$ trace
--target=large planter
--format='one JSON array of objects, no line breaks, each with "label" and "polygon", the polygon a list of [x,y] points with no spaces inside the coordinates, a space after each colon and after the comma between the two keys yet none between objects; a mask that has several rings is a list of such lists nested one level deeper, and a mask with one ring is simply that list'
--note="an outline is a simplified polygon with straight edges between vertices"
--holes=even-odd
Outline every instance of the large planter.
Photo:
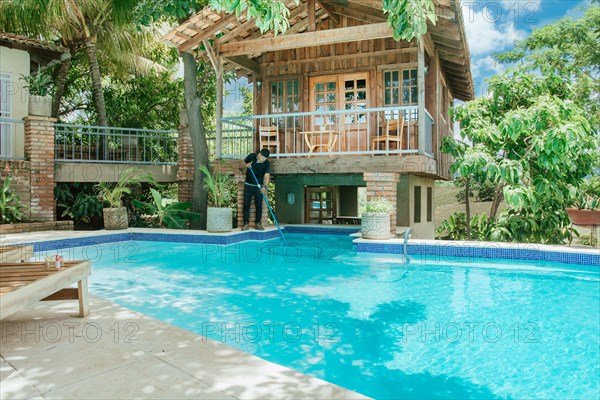
[{"label": "large planter", "polygon": [[363,239],[368,239],[379,240],[390,239],[391,236],[390,231],[390,217],[389,213],[363,213],[361,221],[361,230]]},{"label": "large planter", "polygon": [[228,232],[232,231],[232,209],[228,207],[221,208],[213,207],[207,207],[207,232]]},{"label": "large planter", "polygon": [[104,208],[103,210],[104,226],[106,230],[119,230],[128,228],[128,219],[127,210],[124,206],[119,208]]},{"label": "large planter", "polygon": [[573,225],[586,226],[600,226],[600,210],[592,210],[571,208],[567,208],[566,210]]},{"label": "large planter", "polygon": [[29,115],[35,116],[50,117],[52,109],[52,100],[53,100],[51,96],[47,96],[29,95]]}]

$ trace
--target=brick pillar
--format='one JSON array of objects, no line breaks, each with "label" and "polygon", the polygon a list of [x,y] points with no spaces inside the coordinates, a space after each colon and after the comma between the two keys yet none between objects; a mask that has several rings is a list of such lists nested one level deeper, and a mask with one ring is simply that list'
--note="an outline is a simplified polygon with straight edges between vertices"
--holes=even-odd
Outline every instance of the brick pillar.
[{"label": "brick pillar", "polygon": [[186,118],[183,118],[179,126],[178,145],[178,168],[177,172],[178,192],[178,200],[181,202],[187,202],[192,200],[194,172],[194,163],[192,146],[189,128]]},{"label": "brick pillar", "polygon": [[[385,198],[396,207],[397,205],[397,187],[399,180],[399,173],[373,173],[365,172],[363,174],[363,178],[366,184],[367,190],[367,200],[379,197],[383,197]],[[390,233],[394,238],[396,235],[396,211],[393,211],[390,215]]]},{"label": "brick pillar", "polygon": [[32,116],[24,117],[24,135],[25,157],[31,162],[30,191],[30,220],[35,221],[46,222],[51,221],[55,221],[55,208],[54,189],[55,185],[54,168],[54,125],[56,119],[44,117]]},{"label": "brick pillar", "polygon": [[[236,179],[238,183],[238,191],[237,206],[238,212],[237,216],[238,226],[240,229],[243,225],[243,202],[244,204],[243,195],[244,187],[245,175],[237,175]],[[269,212],[266,204],[263,199],[263,207],[261,221],[265,227],[268,221],[268,216]],[[255,215],[256,211],[254,202],[253,200],[250,209],[250,227],[255,227]]]}]

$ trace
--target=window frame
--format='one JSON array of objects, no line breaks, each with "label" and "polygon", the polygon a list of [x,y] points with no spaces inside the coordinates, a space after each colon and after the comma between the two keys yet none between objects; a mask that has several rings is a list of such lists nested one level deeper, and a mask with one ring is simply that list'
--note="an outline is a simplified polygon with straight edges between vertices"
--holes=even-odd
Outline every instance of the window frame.
[{"label": "window frame", "polygon": [[[300,79],[296,78],[291,78],[287,79],[282,79],[269,81],[269,113],[273,115],[294,113],[301,111],[300,92],[301,92],[300,83]],[[278,91],[275,97],[273,95],[273,84],[281,84],[283,89],[281,96]],[[275,100],[282,105],[281,111],[274,111],[274,105],[276,105]],[[288,101],[291,100],[292,108],[296,105],[296,110],[292,109],[288,109]],[[290,94],[288,90],[288,83],[291,83],[292,92],[296,92]]]},{"label": "window frame", "polygon": [[[383,71],[382,81],[383,97],[383,106],[386,107],[414,106],[418,105],[418,89],[417,68],[404,68],[402,69],[387,69]],[[411,78],[413,71],[415,75],[414,80],[414,85],[405,86],[404,83],[403,75],[406,70],[409,74],[409,81]],[[413,102],[404,103],[404,98],[403,94],[406,86],[409,91],[409,101],[411,98]],[[393,73],[398,73],[398,86],[393,86]],[[398,102],[396,103],[393,102],[394,96],[394,90],[397,90]],[[417,92],[416,97],[413,99],[411,88],[415,88]],[[390,85],[386,85],[386,76],[389,74],[390,80]],[[390,102],[386,102],[386,94],[389,89],[389,96]]]}]

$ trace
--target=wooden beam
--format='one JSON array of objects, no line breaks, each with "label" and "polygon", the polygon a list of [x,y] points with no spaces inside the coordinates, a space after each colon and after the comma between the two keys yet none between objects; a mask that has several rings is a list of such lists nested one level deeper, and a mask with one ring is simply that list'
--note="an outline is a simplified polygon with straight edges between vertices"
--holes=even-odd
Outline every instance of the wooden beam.
[{"label": "wooden beam", "polygon": [[375,15],[364,13],[366,12],[361,12],[353,8],[345,8],[339,7],[335,8],[335,12],[339,15],[349,17],[361,21],[368,23],[377,23],[385,21],[385,17],[373,16]]},{"label": "wooden beam", "polygon": [[252,19],[249,19],[244,22],[239,24],[238,26],[234,28],[229,32],[222,36],[218,38],[215,43],[218,45],[236,37],[240,34],[250,29],[255,25],[256,21]]},{"label": "wooden beam", "polygon": [[225,57],[258,53],[314,46],[334,44],[354,41],[386,38],[392,36],[392,31],[386,22],[381,24],[364,25],[291,35],[285,35],[276,37],[231,43],[226,43],[220,46],[219,53]]},{"label": "wooden beam", "polygon": [[315,31],[316,27],[315,26],[315,0],[307,0],[306,5],[307,3],[308,21],[308,31],[311,32]]},{"label": "wooden beam", "polygon": [[318,0],[318,1],[322,8],[326,11],[330,18],[334,21],[336,25],[339,25],[339,18],[335,16],[335,11],[334,7],[333,7],[322,0]]},{"label": "wooden beam", "polygon": [[260,74],[260,64],[257,62],[245,56],[232,56],[225,59],[247,70],[258,75]]},{"label": "wooden beam", "polygon": [[216,55],[213,50],[208,40],[204,39],[203,42],[205,49],[205,51],[215,71],[216,72],[218,68]]},{"label": "wooden beam", "polygon": [[417,55],[417,75],[418,97],[418,153],[422,155],[425,151],[426,138],[425,137],[426,132],[425,131],[425,79],[425,54],[423,37],[417,39],[418,50]]},{"label": "wooden beam", "polygon": [[178,48],[180,52],[185,52],[199,46],[202,41],[209,38],[225,27],[226,24],[236,21],[237,15],[234,13],[220,19],[220,20],[214,23],[213,25],[199,33],[190,40]]}]

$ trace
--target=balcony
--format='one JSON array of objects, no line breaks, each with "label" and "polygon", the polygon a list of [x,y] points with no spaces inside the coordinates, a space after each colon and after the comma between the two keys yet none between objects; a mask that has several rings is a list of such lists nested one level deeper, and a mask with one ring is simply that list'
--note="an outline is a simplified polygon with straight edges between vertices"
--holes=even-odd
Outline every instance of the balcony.
[{"label": "balcony", "polygon": [[433,129],[433,117],[425,110],[425,122],[423,132],[419,132],[418,113],[418,106],[403,106],[365,109],[339,110],[263,115],[227,117],[221,118],[221,158],[241,158],[258,148],[269,148],[272,156],[277,158],[294,157],[368,155],[397,156],[401,155],[422,154],[433,157],[432,141]]}]

